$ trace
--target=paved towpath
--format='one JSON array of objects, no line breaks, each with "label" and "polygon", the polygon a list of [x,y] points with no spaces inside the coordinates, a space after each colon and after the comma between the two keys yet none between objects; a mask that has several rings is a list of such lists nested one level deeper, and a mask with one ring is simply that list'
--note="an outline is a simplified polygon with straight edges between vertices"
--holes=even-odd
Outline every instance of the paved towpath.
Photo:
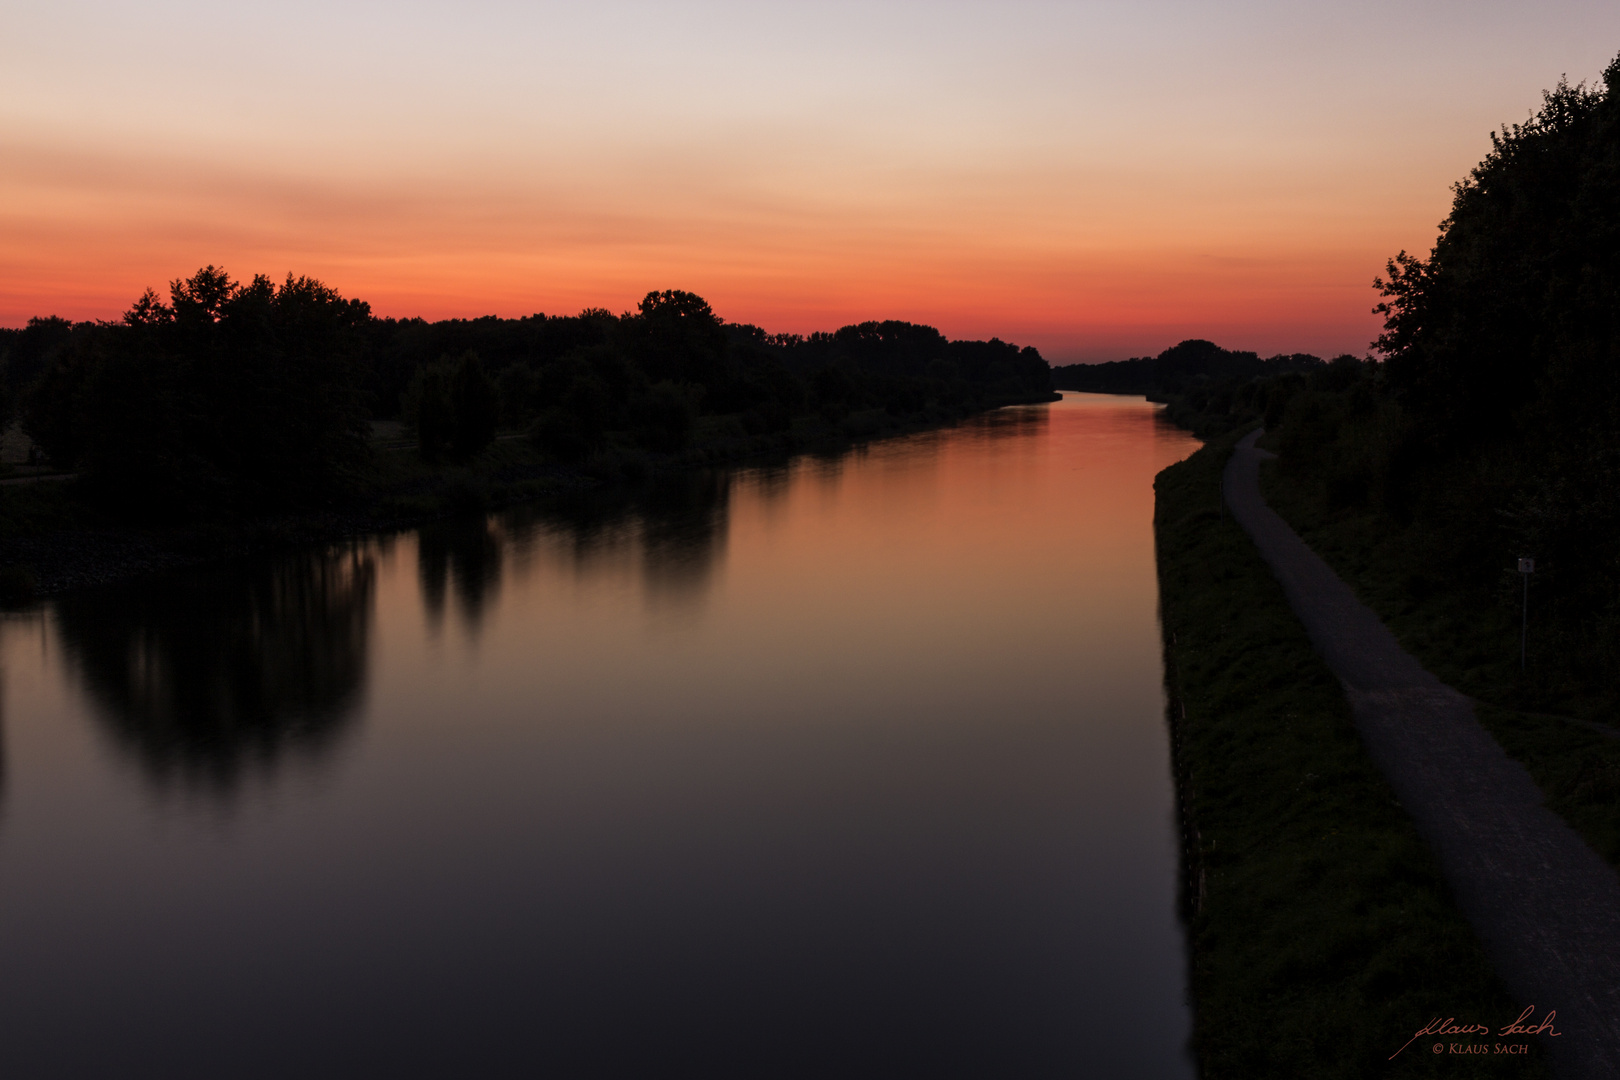
[{"label": "paved towpath", "polygon": [[[1258,431],[1242,440],[1224,472],[1226,503],[1277,576],[1311,640],[1345,687],[1364,744],[1439,860],[1458,902],[1510,992],[1542,1018],[1552,1008],[1559,1037],[1547,1040],[1555,1075],[1582,1080],[1620,1079],[1620,876],[1550,809],[1525,768],[1508,757],[1476,719],[1470,700],[1440,681],[1403,650],[1385,626],[1263,500],[1257,480],[1260,460],[1269,455],[1254,446]],[[1499,1027],[1513,1018],[1478,1018]],[[1431,1018],[1414,1018],[1413,1031]]]}]

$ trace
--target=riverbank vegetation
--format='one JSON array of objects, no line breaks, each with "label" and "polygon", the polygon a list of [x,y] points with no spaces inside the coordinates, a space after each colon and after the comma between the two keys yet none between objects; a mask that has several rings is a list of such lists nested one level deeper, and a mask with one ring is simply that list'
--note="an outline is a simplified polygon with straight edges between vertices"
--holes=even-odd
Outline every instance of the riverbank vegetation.
[{"label": "riverbank vegetation", "polygon": [[[1502,1027],[1520,1013],[1494,978],[1478,943],[1448,896],[1435,861],[1362,747],[1341,688],[1314,650],[1276,582],[1241,528],[1221,511],[1220,475],[1238,434],[1232,433],[1159,474],[1155,518],[1174,759],[1184,835],[1184,910],[1189,926],[1195,1057],[1205,1078],[1452,1076],[1457,1064],[1424,1038],[1389,1060],[1418,1031],[1438,1016]],[[1469,1072],[1520,1077],[1546,1075],[1540,1059],[1485,1057],[1469,1061]]]},{"label": "riverbank vegetation", "polygon": [[[1264,495],[1432,672],[1480,702],[1478,715],[1507,751],[1528,767],[1554,807],[1604,856],[1620,866],[1620,243],[1620,66],[1617,60],[1598,87],[1558,85],[1534,117],[1495,134],[1492,153],[1457,186],[1453,207],[1428,258],[1398,253],[1379,282],[1386,331],[1375,344],[1381,359],[1345,357],[1270,374],[1244,374],[1242,362],[1205,351],[1167,397],[1172,418],[1207,437],[1262,422],[1278,459],[1261,469]],[[1521,557],[1536,560],[1528,580],[1518,571]]]},{"label": "riverbank vegetation", "polygon": [[[1305,380],[1271,390],[1282,402],[1268,423],[1280,459],[1262,473],[1267,498],[1391,626],[1404,645],[1440,677],[1484,703],[1478,714],[1508,751],[1526,764],[1556,808],[1607,858],[1620,862],[1620,247],[1620,69],[1617,60],[1600,88],[1557,86],[1531,120],[1498,133],[1492,153],[1457,188],[1453,208],[1428,259],[1399,253],[1382,282],[1383,364],[1364,364],[1331,382]],[[1528,581],[1518,570],[1522,556],[1536,560]]]},{"label": "riverbank vegetation", "polygon": [[[1493,152],[1457,188],[1453,209],[1429,258],[1399,253],[1380,282],[1387,329],[1377,343],[1383,362],[1343,360],[1313,370],[1251,380],[1216,404],[1228,424],[1263,419],[1280,460],[1265,472],[1268,495],[1366,594],[1409,644],[1463,690],[1494,703],[1613,722],[1620,718],[1620,243],[1620,68],[1616,62],[1602,87],[1556,87],[1533,118],[1496,134]],[[1526,664],[1519,666],[1524,583],[1519,558],[1534,557]]]},{"label": "riverbank vegetation", "polygon": [[1167,403],[1170,418],[1204,437],[1225,433],[1252,418],[1254,388],[1280,375],[1317,371],[1325,365],[1321,358],[1308,353],[1282,354],[1263,359],[1255,352],[1229,350],[1201,338],[1182,341],[1154,356],[1095,364],[1071,364],[1052,369],[1054,388],[1086,392],[1143,395],[1152,401]]},{"label": "riverbank vegetation", "polygon": [[212,265],[171,284],[167,299],[148,290],[116,324],[35,319],[23,330],[0,331],[0,421],[15,413],[38,454],[76,481],[0,489],[0,535],[11,544],[0,568],[6,591],[19,592],[31,557],[58,557],[62,546],[18,543],[63,530],[187,529],[250,546],[267,528],[303,535],[341,519],[349,530],[386,526],[606,483],[644,481],[651,473],[845,447],[855,441],[943,424],[987,408],[1053,398],[1049,367],[1036,351],[997,341],[952,341],[931,327],[896,321],[864,323],[806,337],[725,322],[697,295],[673,290],[649,293],[634,312],[442,321],[377,319],[367,306],[308,278],[239,282]]}]

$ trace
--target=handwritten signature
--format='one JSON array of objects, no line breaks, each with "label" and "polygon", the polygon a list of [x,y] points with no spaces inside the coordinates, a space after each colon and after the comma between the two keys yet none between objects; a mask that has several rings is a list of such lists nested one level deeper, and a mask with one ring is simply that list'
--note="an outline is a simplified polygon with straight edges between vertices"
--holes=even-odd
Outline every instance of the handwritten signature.
[{"label": "handwritten signature", "polygon": [[[1490,1025],[1478,1024],[1458,1024],[1455,1017],[1441,1019],[1437,1017],[1413,1035],[1411,1039],[1387,1059],[1392,1060],[1419,1039],[1428,1036],[1464,1036],[1490,1034]],[[1506,1025],[1495,1034],[1499,1036],[1545,1034],[1553,1038],[1562,1034],[1552,1028],[1557,1010],[1550,1010],[1543,1021],[1535,1025],[1533,1018],[1536,1006],[1532,1005],[1525,1009],[1515,1021]]]}]

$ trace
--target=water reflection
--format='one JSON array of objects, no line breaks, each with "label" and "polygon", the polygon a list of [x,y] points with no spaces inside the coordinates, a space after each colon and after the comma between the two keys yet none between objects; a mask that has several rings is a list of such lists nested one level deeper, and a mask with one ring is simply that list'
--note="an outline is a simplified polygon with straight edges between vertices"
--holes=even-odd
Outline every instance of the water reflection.
[{"label": "water reflection", "polygon": [[433,523],[421,529],[418,536],[418,572],[425,612],[432,628],[437,629],[442,622],[448,584],[452,587],[464,621],[470,631],[477,632],[488,603],[492,603],[499,588],[503,561],[502,544],[492,531],[488,519],[480,519]]},{"label": "water reflection", "polygon": [[711,472],[675,478],[651,488],[643,511],[644,579],[650,600],[683,606],[700,599],[710,584],[716,566],[722,557],[731,485],[730,474]]},{"label": "water reflection", "polygon": [[5,727],[4,704],[5,699],[3,674],[0,674],[0,816],[3,816],[5,804],[7,769],[5,735]]},{"label": "water reflection", "polygon": [[1018,438],[1026,439],[1044,434],[1049,426],[1051,414],[1046,406],[1016,406],[993,411],[975,418],[964,426],[967,432],[986,439],[999,440]]},{"label": "water reflection", "polygon": [[[56,604],[55,615],[64,650],[97,707],[96,713],[159,785],[205,786],[228,794],[249,771],[267,775],[291,753],[310,760],[335,745],[364,694],[378,560],[387,544],[373,541],[69,596]],[[578,576],[615,552],[638,554],[649,603],[683,608],[702,601],[723,550],[732,477],[720,471],[667,477],[638,489],[600,492],[561,508],[523,508],[488,518],[431,523],[417,532],[417,574],[426,626],[436,633],[452,604],[470,634],[479,632],[503,585],[511,555],[541,532],[563,540]]]},{"label": "water reflection", "polygon": [[334,745],[364,690],[376,574],[375,556],[366,549],[335,549],[174,576],[133,586],[67,596],[56,605],[56,619],[65,653],[89,691],[101,719],[159,784],[203,785],[228,792],[249,771],[271,772],[288,754],[316,755]]},{"label": "water reflection", "polygon": [[[65,650],[110,728],[159,784],[203,782],[228,791],[247,770],[271,771],[290,751],[310,757],[333,745],[364,692],[378,556],[390,546],[386,540],[71,596],[55,606]],[[508,577],[528,578],[538,548],[563,561],[581,579],[620,559],[635,562],[649,608],[682,612],[701,606],[724,559],[736,473],[716,469],[658,476],[643,485],[592,491],[563,506],[521,507],[486,518],[431,523],[417,531],[417,576],[427,629],[437,634],[451,605],[469,633],[478,634]],[[1020,440],[1033,449],[1050,424],[1048,408],[1001,409],[951,429],[921,433],[886,451],[937,469],[940,449],[950,443]],[[766,510],[784,502],[795,477],[806,479],[835,500],[849,469],[865,465],[871,446],[742,473],[748,498]],[[4,748],[0,745],[0,794],[4,783]]]},{"label": "water reflection", "polygon": [[[37,606],[0,612],[0,653],[8,653],[26,638],[37,642],[42,655],[47,654],[47,625],[43,609]],[[7,705],[11,698],[8,674],[4,667],[0,667],[0,817],[5,810],[9,772],[9,760],[7,730]]]},{"label": "water reflection", "polygon": [[559,508],[518,508],[495,519],[500,532],[515,544],[529,546],[541,531],[551,536],[553,551],[560,541],[576,575],[583,576],[610,559],[632,553],[640,563],[640,575],[649,605],[661,608],[688,608],[701,603],[724,556],[735,473],[712,470],[662,475],[637,488],[612,488],[590,492]]},{"label": "water reflection", "polygon": [[[664,479],[639,492],[598,492],[563,510],[522,509],[427,529],[359,544],[46,604],[38,635],[0,634],[9,778],[0,847],[0,1032],[6,1076],[420,1076],[1185,1076],[1183,986],[1151,527],[1153,473],[1193,445],[1160,432],[1144,403],[1072,399],[1049,410],[1011,410],[943,431],[772,468]],[[237,790],[225,830],[207,799],[152,799],[107,761],[138,763],[165,790]],[[323,761],[319,785],[290,766]]]}]

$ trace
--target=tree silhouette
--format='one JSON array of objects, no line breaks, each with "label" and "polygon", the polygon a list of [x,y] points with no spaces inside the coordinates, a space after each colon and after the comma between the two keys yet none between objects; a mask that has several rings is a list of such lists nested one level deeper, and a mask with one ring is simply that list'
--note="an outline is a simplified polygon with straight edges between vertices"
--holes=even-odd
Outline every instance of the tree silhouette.
[{"label": "tree silhouette", "polygon": [[367,304],[346,300],[316,280],[289,276],[279,287],[261,274],[245,285],[232,281],[223,269],[207,266],[188,279],[172,281],[167,305],[148,289],[119,323],[79,330],[35,382],[25,409],[25,427],[59,465],[80,467],[90,487],[111,503],[163,514],[293,506],[329,498],[368,456],[366,412],[359,392],[361,329],[370,317]]},{"label": "tree silhouette", "polygon": [[459,460],[465,461],[476,455],[494,440],[500,411],[496,387],[487,375],[477,353],[469,351],[459,359],[449,384],[449,397],[454,420],[451,442],[452,453]]}]

